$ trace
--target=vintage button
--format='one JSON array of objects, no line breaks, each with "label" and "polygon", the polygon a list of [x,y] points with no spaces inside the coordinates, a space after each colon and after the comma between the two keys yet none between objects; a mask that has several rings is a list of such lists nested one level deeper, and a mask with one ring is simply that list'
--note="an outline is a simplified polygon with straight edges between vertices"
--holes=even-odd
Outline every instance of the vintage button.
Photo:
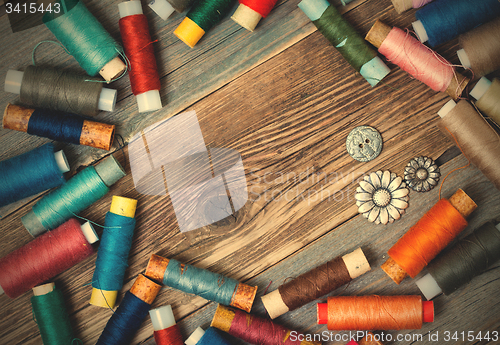
[{"label": "vintage button", "polygon": [[383,143],[382,138],[379,132],[370,126],[358,126],[351,131],[348,136],[346,142],[346,147],[350,156],[356,160],[363,162],[367,162],[376,158],[381,152]]},{"label": "vintage button", "polygon": [[411,159],[405,168],[404,174],[404,178],[408,186],[414,190],[420,192],[426,192],[430,190],[436,186],[440,178],[440,169],[431,158],[422,156]]}]

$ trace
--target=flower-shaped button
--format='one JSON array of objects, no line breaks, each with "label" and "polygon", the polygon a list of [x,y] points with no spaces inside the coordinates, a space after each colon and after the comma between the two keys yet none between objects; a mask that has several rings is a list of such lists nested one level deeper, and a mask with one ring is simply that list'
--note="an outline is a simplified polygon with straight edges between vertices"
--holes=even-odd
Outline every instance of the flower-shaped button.
[{"label": "flower-shaped button", "polygon": [[372,222],[386,224],[400,218],[408,206],[409,191],[401,177],[389,171],[377,171],[369,174],[361,181],[355,195],[358,212]]},{"label": "flower-shaped button", "polygon": [[436,186],[440,178],[440,169],[431,158],[422,156],[411,159],[405,168],[404,174],[404,178],[408,186],[414,190],[420,192],[426,192],[430,190]]}]

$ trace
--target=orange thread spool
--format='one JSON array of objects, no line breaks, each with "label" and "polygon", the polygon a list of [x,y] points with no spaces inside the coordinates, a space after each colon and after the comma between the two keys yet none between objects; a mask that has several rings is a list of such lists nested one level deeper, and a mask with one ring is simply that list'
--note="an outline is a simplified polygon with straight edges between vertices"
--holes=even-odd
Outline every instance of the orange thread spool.
[{"label": "orange thread spool", "polygon": [[457,236],[467,225],[466,217],[478,206],[460,189],[448,200],[442,199],[427,212],[388,252],[390,259],[382,265],[382,269],[398,284],[404,279],[407,274],[413,278]]},{"label": "orange thread spool", "polygon": [[389,256],[392,258],[413,278],[467,226],[467,222],[463,216],[445,199],[441,199],[438,203],[431,208],[388,252]]},{"label": "orange thread spool", "polygon": [[329,297],[327,303],[318,303],[317,307],[318,317],[318,324],[327,324],[328,330],[370,330],[372,329],[383,330],[421,329],[423,322],[433,322],[434,318],[434,307],[432,301],[422,301],[421,296],[349,296]]}]

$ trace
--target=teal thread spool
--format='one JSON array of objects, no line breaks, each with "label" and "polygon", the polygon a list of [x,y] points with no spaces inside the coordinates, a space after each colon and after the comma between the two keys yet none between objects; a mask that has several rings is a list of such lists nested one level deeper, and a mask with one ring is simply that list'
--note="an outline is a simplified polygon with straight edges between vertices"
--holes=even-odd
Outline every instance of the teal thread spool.
[{"label": "teal thread spool", "polygon": [[250,286],[228,277],[210,271],[185,264],[173,259],[167,259],[157,255],[153,254],[150,259],[146,269],[145,275],[150,278],[157,281],[162,281],[164,285],[169,286],[187,293],[195,294],[209,300],[225,305],[232,306],[250,312],[257,291],[257,287]]},{"label": "teal thread spool", "polygon": [[94,167],[91,166],[83,170],[74,176],[69,180],[64,185],[45,196],[36,203],[28,214],[21,218],[23,224],[31,235],[35,237],[43,233],[48,230],[52,230],[83,210],[101,198],[109,191],[109,187],[125,175],[123,169],[113,156],[110,156]]},{"label": "teal thread spool", "polygon": [[96,262],[96,268],[93,275],[92,284],[93,288],[91,298],[89,303],[93,305],[105,308],[114,308],[118,291],[122,288],[124,276],[127,266],[128,256],[131,248],[135,225],[135,215],[137,200],[118,196],[113,196],[110,209],[105,218],[105,225],[100,244]]},{"label": "teal thread spool", "polygon": [[187,14],[186,17],[176,29],[173,33],[185,43],[192,48],[194,47],[204,34],[224,18],[228,14],[236,0],[199,0],[191,9]]},{"label": "teal thread spool", "polygon": [[34,317],[37,323],[42,339],[44,345],[71,345],[75,339],[69,319],[69,316],[66,309],[62,292],[55,288],[55,283],[49,283],[33,288],[34,295],[31,299],[32,306]]},{"label": "teal thread spool", "polygon": [[305,13],[318,29],[342,55],[351,65],[354,69],[362,75],[372,87],[374,86],[388,74],[390,70],[377,55],[377,54],[369,45],[340,14],[334,6],[330,5],[327,0],[303,0],[297,6]]},{"label": "teal thread spool", "polygon": [[81,66],[90,76],[95,76],[99,74],[108,81],[112,80],[124,71],[126,67],[118,56],[122,53],[123,49],[102,26],[98,21],[88,10],[81,0],[60,0],[53,6],[60,5],[60,13],[48,12],[43,16],[43,22]]}]

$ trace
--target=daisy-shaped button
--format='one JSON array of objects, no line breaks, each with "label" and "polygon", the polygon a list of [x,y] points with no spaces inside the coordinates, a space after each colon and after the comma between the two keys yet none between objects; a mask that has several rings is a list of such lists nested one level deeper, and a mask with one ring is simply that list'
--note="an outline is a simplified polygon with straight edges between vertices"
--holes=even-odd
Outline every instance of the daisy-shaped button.
[{"label": "daisy-shaped button", "polygon": [[386,224],[400,218],[408,206],[409,196],[409,191],[403,179],[390,171],[377,171],[365,176],[357,188],[355,196],[359,212],[371,222]]},{"label": "daisy-shaped button", "polygon": [[440,169],[432,159],[428,157],[421,156],[421,157],[412,158],[405,168],[404,174],[404,178],[408,186],[414,190],[420,192],[426,192],[430,190],[436,186],[440,178]]}]

